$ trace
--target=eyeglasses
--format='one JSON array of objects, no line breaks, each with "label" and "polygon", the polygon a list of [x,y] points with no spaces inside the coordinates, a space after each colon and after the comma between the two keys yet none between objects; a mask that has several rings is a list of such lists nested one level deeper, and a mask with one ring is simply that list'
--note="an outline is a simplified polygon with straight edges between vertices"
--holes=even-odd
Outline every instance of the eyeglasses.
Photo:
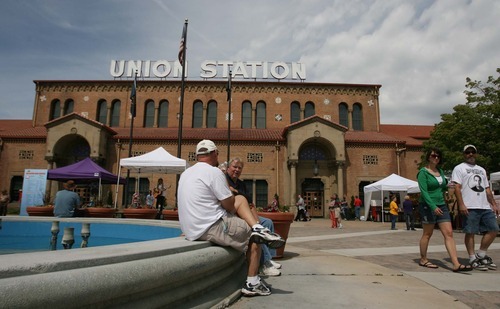
[{"label": "eyeglasses", "polygon": [[435,158],[440,158],[440,156],[436,154],[431,154],[430,157]]},{"label": "eyeglasses", "polygon": [[472,154],[476,154],[476,151],[464,151],[464,154],[467,155]]}]

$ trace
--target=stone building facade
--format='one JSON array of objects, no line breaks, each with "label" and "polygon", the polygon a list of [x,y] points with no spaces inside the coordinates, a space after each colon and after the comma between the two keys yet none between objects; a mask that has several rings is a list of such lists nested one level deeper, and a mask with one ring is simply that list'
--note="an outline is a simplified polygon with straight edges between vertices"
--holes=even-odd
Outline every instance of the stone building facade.
[{"label": "stone building facade", "polygon": [[[349,201],[355,195],[363,196],[363,186],[394,173],[414,180],[422,152],[422,142],[429,137],[432,126],[386,125],[380,123],[379,91],[382,85],[252,81],[232,81],[231,104],[228,104],[227,83],[222,81],[186,81],[183,108],[181,113],[180,99],[181,85],[179,81],[157,80],[137,80],[136,115],[132,125],[130,96],[133,84],[131,80],[91,81],[36,81],[33,120],[0,120],[0,187],[10,190],[14,198],[22,183],[24,170],[28,168],[49,169],[64,166],[89,157],[112,173],[119,173],[119,159],[148,152],[161,146],[174,155],[195,163],[194,147],[202,139],[211,139],[218,145],[221,162],[233,157],[241,157],[245,165],[242,177],[253,193],[254,203],[259,207],[265,207],[276,193],[282,205],[294,206],[297,194],[303,193],[311,215],[319,217],[327,216],[330,197],[335,193]],[[175,206],[176,175],[167,175],[130,173],[129,193],[139,190],[143,196],[154,187],[159,177],[171,184],[166,203],[171,207]],[[129,197],[124,196],[125,186],[118,186],[117,203],[119,207],[129,204]],[[52,197],[60,186],[57,182],[48,181],[47,194]],[[182,114],[182,141],[179,147],[179,120]],[[116,192],[115,185],[108,185],[102,192]],[[86,200],[91,195],[90,191],[83,194]]]}]

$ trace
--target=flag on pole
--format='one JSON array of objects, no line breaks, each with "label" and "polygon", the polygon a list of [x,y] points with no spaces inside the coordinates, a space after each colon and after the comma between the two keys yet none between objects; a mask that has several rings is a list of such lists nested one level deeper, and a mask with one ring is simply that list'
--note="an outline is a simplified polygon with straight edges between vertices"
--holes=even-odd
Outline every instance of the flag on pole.
[{"label": "flag on pole", "polygon": [[136,92],[137,84],[136,86],[137,78],[137,74],[136,72],[134,79],[134,81],[130,97],[131,103],[131,108],[130,112],[132,117],[135,117],[136,115]]},{"label": "flag on pole", "polygon": [[187,23],[184,24],[184,25],[180,43],[180,46],[178,55],[178,59],[181,65],[185,64],[184,63],[185,54],[186,46],[186,41],[187,27]]},{"label": "flag on pole", "polygon": [[227,93],[227,101],[230,102],[231,98],[231,94],[232,88],[231,90],[232,84],[232,73],[230,70],[229,73],[228,81],[226,89]]}]

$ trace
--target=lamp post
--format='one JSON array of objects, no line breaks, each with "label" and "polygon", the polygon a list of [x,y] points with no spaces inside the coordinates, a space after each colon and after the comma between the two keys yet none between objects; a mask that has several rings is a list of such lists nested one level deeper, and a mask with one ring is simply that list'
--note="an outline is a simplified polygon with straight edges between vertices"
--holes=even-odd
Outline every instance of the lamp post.
[{"label": "lamp post", "polygon": [[231,86],[232,88],[231,82],[232,76],[232,72],[230,69],[229,73],[228,82],[226,90],[227,91],[228,111],[228,123],[227,142],[227,161],[229,164],[230,160],[230,138],[231,118],[231,90],[232,92]]}]

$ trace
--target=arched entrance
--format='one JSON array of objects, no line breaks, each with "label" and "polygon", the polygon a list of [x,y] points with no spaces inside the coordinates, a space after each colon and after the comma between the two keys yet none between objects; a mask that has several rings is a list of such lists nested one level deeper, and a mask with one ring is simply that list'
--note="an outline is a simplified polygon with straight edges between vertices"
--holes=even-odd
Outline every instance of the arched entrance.
[{"label": "arched entrance", "polygon": [[61,167],[69,165],[75,163],[84,159],[90,156],[90,151],[91,149],[89,144],[85,138],[79,135],[66,135],[57,141],[54,147],[53,152],[53,161],[57,167]]}]

